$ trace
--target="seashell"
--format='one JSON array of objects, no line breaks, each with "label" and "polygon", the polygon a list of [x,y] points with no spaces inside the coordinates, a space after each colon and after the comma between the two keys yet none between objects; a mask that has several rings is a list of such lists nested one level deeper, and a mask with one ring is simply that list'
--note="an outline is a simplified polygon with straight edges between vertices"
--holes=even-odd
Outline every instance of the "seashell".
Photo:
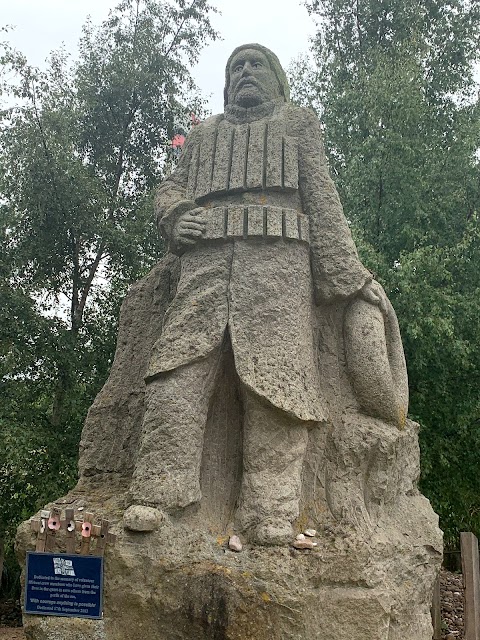
[{"label": "seashell", "polygon": [[306,536],[311,537],[315,537],[317,532],[315,529],[306,529],[304,532]]}]

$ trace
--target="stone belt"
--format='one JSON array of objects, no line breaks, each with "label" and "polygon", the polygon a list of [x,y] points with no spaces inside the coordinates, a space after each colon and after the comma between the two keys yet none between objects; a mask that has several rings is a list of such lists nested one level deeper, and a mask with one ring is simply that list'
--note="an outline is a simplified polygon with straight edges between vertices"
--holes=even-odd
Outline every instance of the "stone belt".
[{"label": "stone belt", "polygon": [[202,216],[206,221],[206,227],[204,239],[210,240],[217,239],[240,238],[246,239],[250,237],[295,240],[309,243],[309,221],[306,215],[292,209],[271,206],[251,205],[244,206],[238,205],[228,205],[230,206],[207,208],[202,212]]}]

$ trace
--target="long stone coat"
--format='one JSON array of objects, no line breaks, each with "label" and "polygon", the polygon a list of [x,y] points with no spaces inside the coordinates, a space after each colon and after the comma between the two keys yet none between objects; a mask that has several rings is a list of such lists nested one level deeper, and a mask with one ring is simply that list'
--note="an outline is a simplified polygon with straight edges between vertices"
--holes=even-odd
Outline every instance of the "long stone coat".
[{"label": "long stone coat", "polygon": [[[303,420],[324,420],[325,412],[320,390],[318,361],[314,339],[314,304],[352,296],[372,277],[360,262],[334,186],[329,176],[322,144],[320,125],[313,112],[286,103],[276,103],[269,115],[248,110],[247,122],[239,123],[234,112],[212,117],[194,128],[187,138],[177,170],[159,187],[156,202],[159,225],[170,242],[169,251],[181,253],[181,273],[175,297],[166,314],[162,333],[154,347],[146,380],[208,355],[222,342],[227,327],[230,333],[236,370],[242,383],[277,407]],[[173,227],[180,214],[193,202],[205,208],[206,228],[205,238],[182,253],[172,240]]]}]

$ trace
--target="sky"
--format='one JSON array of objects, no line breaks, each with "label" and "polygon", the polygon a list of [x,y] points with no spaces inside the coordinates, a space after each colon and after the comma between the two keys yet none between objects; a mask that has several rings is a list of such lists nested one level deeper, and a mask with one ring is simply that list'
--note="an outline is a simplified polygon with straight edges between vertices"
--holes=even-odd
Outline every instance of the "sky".
[{"label": "sky", "polygon": [[[212,4],[221,11],[221,15],[215,15],[211,21],[223,39],[207,46],[202,52],[198,65],[193,70],[194,77],[203,95],[209,98],[209,106],[213,113],[223,112],[223,86],[225,62],[233,49],[238,45],[249,42],[258,42],[272,49],[278,56],[284,67],[288,67],[291,60],[307,50],[309,37],[314,34],[314,25],[300,0],[242,0],[238,2],[231,0],[212,0]],[[50,52],[64,43],[68,50],[75,54],[82,26],[89,14],[96,25],[107,17],[108,10],[117,4],[117,0],[14,0],[0,0],[0,25],[11,25],[16,28],[6,36],[11,44],[24,53],[31,64],[41,66]]]}]

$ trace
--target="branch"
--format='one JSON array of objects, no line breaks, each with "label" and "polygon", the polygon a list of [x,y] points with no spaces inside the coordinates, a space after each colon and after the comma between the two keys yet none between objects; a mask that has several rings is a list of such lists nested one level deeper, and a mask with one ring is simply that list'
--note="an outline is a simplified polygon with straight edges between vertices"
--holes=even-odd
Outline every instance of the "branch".
[{"label": "branch", "polygon": [[358,37],[359,49],[360,54],[364,53],[363,52],[362,36],[360,26],[360,15],[359,4],[358,0],[356,0],[355,7],[355,19],[357,30]]},{"label": "branch", "polygon": [[185,23],[188,19],[186,14],[194,8],[198,1],[199,0],[193,0],[191,5],[189,9],[184,12],[184,17],[175,33],[171,43],[164,56],[168,57],[172,51],[177,39],[180,34],[183,27]]},{"label": "branch", "polygon": [[105,246],[105,241],[102,240],[96,256],[90,267],[87,279],[81,295],[79,303],[75,312],[75,316],[72,320],[72,331],[77,332],[79,329],[83,321],[83,314],[88,296],[95,276],[100,263],[104,256]]},{"label": "branch", "polygon": [[71,240],[72,244],[73,262],[73,278],[72,289],[71,312],[71,324],[73,329],[76,319],[76,315],[79,303],[79,290],[80,276],[79,253],[79,242],[76,241],[73,232]]},{"label": "branch", "polygon": [[[125,148],[127,138],[128,128],[132,122],[139,105],[136,87],[136,80],[132,90],[131,104],[124,123],[123,129],[123,133],[116,165],[116,172],[111,204],[108,210],[108,218],[113,221],[115,207],[115,203],[118,193],[121,179],[123,172],[123,164]],[[132,64],[134,67],[135,56],[137,45],[139,14],[139,6],[140,0],[136,0],[136,7],[135,22],[132,46]]]},{"label": "branch", "polygon": [[360,11],[359,4],[359,0],[356,0],[355,7],[356,7],[355,12],[355,19],[357,30],[358,37],[359,55],[359,63],[362,68],[365,69],[365,64],[363,46],[363,40],[361,28]]},{"label": "branch", "polygon": [[35,91],[35,84],[32,80],[32,101],[34,113],[35,120],[41,136],[42,145],[47,162],[47,164],[52,181],[53,189],[56,201],[60,206],[60,200],[56,186],[55,173],[53,169],[52,155],[49,150],[48,147],[44,130],[41,121],[36,102]]},{"label": "branch", "polygon": [[378,191],[378,202],[376,216],[377,235],[378,247],[382,246],[381,239],[380,240],[381,234],[381,211],[383,203],[384,186],[383,185],[383,176],[380,171]]}]

